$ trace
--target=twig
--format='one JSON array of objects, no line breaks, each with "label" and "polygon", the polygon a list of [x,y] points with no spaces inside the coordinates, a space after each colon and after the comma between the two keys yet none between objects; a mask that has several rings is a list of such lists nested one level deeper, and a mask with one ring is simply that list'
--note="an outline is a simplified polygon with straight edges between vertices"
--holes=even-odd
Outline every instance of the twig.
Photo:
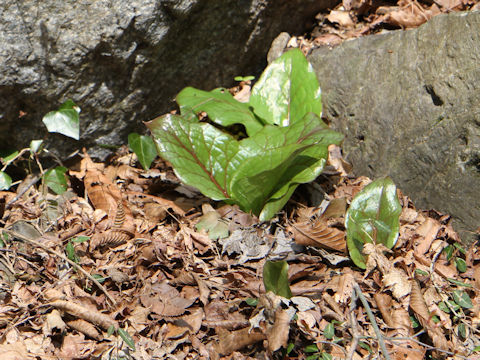
[{"label": "twig", "polygon": [[358,284],[355,281],[354,285],[353,285],[357,295],[360,299],[364,307],[368,317],[371,323],[375,333],[379,342],[380,347],[383,353],[386,360],[391,360],[387,350],[386,347],[383,336],[381,333],[377,323],[369,305]]},{"label": "twig", "polygon": [[348,360],[352,360],[356,349],[359,342],[359,337],[357,325],[357,320],[356,322],[354,311],[357,298],[356,290],[354,289],[353,288],[349,310],[349,320],[352,330],[352,342],[346,358]]},{"label": "twig", "polygon": [[106,288],[101,284],[79,265],[73,261],[69,259],[64,255],[53,250],[49,248],[35,240],[26,237],[20,234],[10,230],[2,229],[6,232],[12,236],[28,243],[34,246],[39,247],[48,252],[58,257],[67,262],[72,266],[83,274],[97,286],[106,296],[113,306],[116,306],[117,304],[113,297],[109,294]]}]

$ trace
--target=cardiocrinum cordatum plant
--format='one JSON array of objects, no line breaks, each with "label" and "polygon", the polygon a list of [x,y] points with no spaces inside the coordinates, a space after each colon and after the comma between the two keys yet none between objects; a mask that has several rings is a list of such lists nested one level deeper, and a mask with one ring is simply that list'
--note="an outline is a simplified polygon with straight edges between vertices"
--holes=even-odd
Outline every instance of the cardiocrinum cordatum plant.
[{"label": "cardiocrinum cordatum plant", "polygon": [[[180,115],[167,114],[157,118],[147,124],[152,133],[159,155],[171,163],[177,176],[186,184],[193,186],[212,199],[238,205],[243,210],[259,216],[260,220],[269,220],[283,207],[299,184],[311,182],[321,173],[325,164],[330,144],[338,144],[343,140],[343,135],[330,129],[320,118],[322,109],[320,87],[314,71],[300,50],[294,49],[285,53],[267,67],[253,88],[248,103],[238,102],[227,90],[220,88],[208,92],[189,87],[182,90],[177,96],[176,100],[180,108]],[[246,135],[240,139],[230,134],[227,128],[239,124],[244,126]],[[208,121],[199,120],[198,113],[207,113]]]}]

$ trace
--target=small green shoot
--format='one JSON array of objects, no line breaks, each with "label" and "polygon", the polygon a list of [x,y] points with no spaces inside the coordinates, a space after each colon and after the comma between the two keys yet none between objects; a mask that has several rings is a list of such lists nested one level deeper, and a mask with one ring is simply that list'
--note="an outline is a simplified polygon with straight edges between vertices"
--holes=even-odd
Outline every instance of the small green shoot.
[{"label": "small green shoot", "polygon": [[271,291],[277,295],[282,296],[288,299],[292,297],[288,279],[288,263],[285,261],[267,261],[263,268],[263,280],[266,292]]},{"label": "small green shoot", "polygon": [[400,225],[399,219],[402,209],[398,199],[395,186],[391,179],[388,177],[374,181],[368,185],[354,197],[349,208],[346,213],[345,225],[347,229],[347,243],[351,259],[359,268],[366,269],[366,258],[362,251],[365,244],[369,243],[382,244],[390,249],[394,246],[398,237]]},{"label": "small green shoot", "polygon": [[258,303],[258,299],[254,298],[249,298],[245,299],[245,301],[249,306],[256,307]]},{"label": "small green shoot", "polygon": [[256,78],[253,76],[236,76],[234,79],[235,81],[242,82],[242,81],[245,82],[254,80]]},{"label": "small green shoot", "polygon": [[464,259],[457,257],[455,259],[455,263],[457,268],[459,272],[463,273],[467,271],[467,265]]},{"label": "small green shoot", "polygon": [[144,170],[148,170],[150,168],[151,164],[157,155],[156,147],[154,142],[150,136],[140,135],[136,133],[131,133],[128,137],[128,143],[130,148],[136,155],[138,159]]},{"label": "small green shoot", "polygon": [[66,246],[65,249],[66,254],[68,259],[76,263],[80,262],[79,261],[79,259],[77,255],[76,254],[74,246],[72,242],[70,241],[69,241]]},{"label": "small green shoot", "polygon": [[128,347],[135,351],[135,343],[134,341],[128,332],[120,328],[119,327],[118,332],[119,335]]},{"label": "small green shoot", "polygon": [[329,322],[326,326],[323,331],[323,335],[324,335],[326,339],[331,340],[333,339],[335,335],[335,331],[334,326],[332,322]]}]

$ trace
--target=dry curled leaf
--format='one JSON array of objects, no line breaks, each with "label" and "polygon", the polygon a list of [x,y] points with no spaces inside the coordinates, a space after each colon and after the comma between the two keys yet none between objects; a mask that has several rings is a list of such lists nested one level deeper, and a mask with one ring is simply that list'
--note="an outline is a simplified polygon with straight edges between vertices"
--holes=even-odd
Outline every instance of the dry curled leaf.
[{"label": "dry curled leaf", "polygon": [[327,221],[322,218],[320,218],[313,222],[308,221],[299,223],[293,223],[286,228],[293,233],[294,240],[298,244],[306,246],[314,246],[338,251],[342,252],[346,252],[345,232],[331,226],[329,228]]},{"label": "dry curled leaf", "polygon": [[118,323],[109,316],[98,311],[91,309],[70,301],[61,300],[57,300],[49,303],[49,305],[66,312],[74,316],[87,321],[101,327],[106,330],[112,325],[116,328],[118,328]]},{"label": "dry curled leaf", "polygon": [[82,319],[78,319],[67,322],[67,325],[71,328],[88,336],[92,338],[93,339],[100,341],[102,340],[102,336],[92,324]]}]

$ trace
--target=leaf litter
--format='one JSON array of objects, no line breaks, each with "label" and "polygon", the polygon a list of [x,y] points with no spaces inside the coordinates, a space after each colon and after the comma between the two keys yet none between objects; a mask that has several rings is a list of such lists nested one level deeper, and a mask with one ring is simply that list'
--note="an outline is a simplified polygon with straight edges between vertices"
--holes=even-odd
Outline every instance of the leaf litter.
[{"label": "leaf litter", "polygon": [[[389,250],[379,245],[367,244],[368,260],[364,271],[356,267],[345,254],[345,212],[353,197],[369,183],[370,179],[342,176],[342,168],[316,181],[325,193],[324,203],[316,208],[294,200],[270,222],[260,223],[257,218],[229,205],[218,208],[197,193],[175,192],[179,185],[166,162],[156,159],[153,170],[144,171],[129,152],[115,158],[108,164],[95,163],[85,152],[77,171],[69,170],[71,185],[63,195],[55,195],[57,218],[44,217],[50,197],[41,186],[33,187],[4,212],[0,254],[0,354],[2,359],[33,359],[37,358],[92,359],[126,358],[135,359],[221,359],[282,358],[290,348],[289,357],[305,358],[312,349],[342,359],[360,359],[385,350],[391,359],[422,359],[428,355],[446,359],[471,358],[480,343],[477,326],[480,322],[478,288],[480,254],[475,246],[461,245],[450,224],[450,216],[431,211],[420,211],[398,190],[401,205],[400,234],[394,248]],[[266,260],[284,259],[289,263],[288,276],[293,297],[289,300],[264,291],[262,275]],[[8,200],[16,194],[5,190],[0,196]],[[65,250],[72,245],[74,257]]]}]

